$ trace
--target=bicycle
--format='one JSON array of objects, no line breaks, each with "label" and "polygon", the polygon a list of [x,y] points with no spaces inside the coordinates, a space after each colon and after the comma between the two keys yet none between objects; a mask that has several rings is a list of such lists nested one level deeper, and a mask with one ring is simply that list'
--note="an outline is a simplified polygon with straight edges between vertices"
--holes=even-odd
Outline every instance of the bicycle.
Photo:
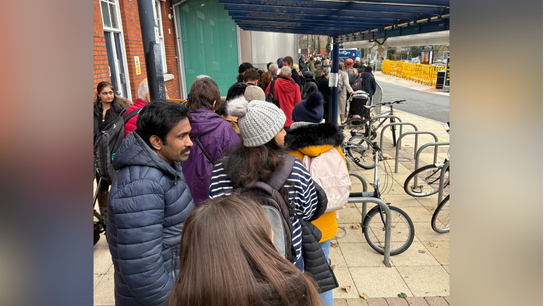
[{"label": "bicycle", "polygon": [[440,203],[437,208],[434,212],[431,221],[431,225],[433,230],[439,233],[448,233],[450,230],[449,207],[449,203],[450,195],[448,194]]},{"label": "bicycle", "polygon": [[[374,140],[377,136],[377,130],[383,126],[389,118],[389,123],[395,123],[394,113],[393,104],[400,104],[407,100],[399,100],[391,102],[386,102],[376,103],[372,105],[366,105],[365,98],[361,101],[353,100],[357,95],[361,95],[364,91],[357,91],[355,94],[351,93],[350,100],[350,115],[352,115],[344,124],[355,127],[362,126],[358,134],[370,140]],[[371,114],[371,109],[374,108],[374,110],[381,109],[381,106],[386,106],[389,105],[390,109],[389,111],[373,116]],[[393,142],[393,146],[397,145],[396,126],[391,126]],[[361,118],[352,117],[358,114]],[[376,126],[374,125],[378,122],[380,123]]]},{"label": "bicycle", "polygon": [[[407,250],[412,244],[415,234],[415,228],[409,216],[401,209],[390,205],[392,203],[386,203],[391,213],[391,228],[390,251],[391,256],[400,254]],[[367,212],[362,214],[362,231],[371,248],[383,255],[385,251],[386,212],[379,204]],[[382,194],[380,191],[380,181],[378,176],[379,162],[385,160],[379,147],[376,142],[372,142],[372,149],[375,157],[374,176],[374,191],[368,192],[350,193],[350,197],[373,197],[381,200]],[[386,175],[386,181],[383,190],[387,190],[385,194],[389,192],[393,186],[393,182],[388,180],[391,175]],[[392,173],[390,167],[388,173]],[[387,167],[384,168],[387,174]]]},{"label": "bicycle", "polygon": [[[404,189],[407,194],[416,197],[423,197],[433,195],[439,191],[440,182],[442,174],[442,169],[447,163],[449,159],[445,158],[443,163],[435,163],[421,167],[412,172],[407,178],[404,183]],[[444,187],[448,187],[450,182],[449,177],[449,165],[445,170],[443,180],[444,178]],[[445,130],[449,133],[449,129]],[[411,183],[413,179],[415,183]]]},{"label": "bicycle", "polygon": [[[379,121],[379,119],[373,119],[370,115],[371,109],[379,105],[390,105],[391,109],[390,113],[393,113],[393,104],[400,104],[406,100],[398,100],[398,101],[378,103],[370,106],[363,105],[366,114],[361,118],[350,118],[340,127],[347,126],[355,126],[350,132],[352,136],[348,142],[358,145],[357,147],[353,145],[347,148],[347,154],[357,165],[365,169],[373,169],[375,165],[372,147],[372,140],[374,140],[377,134],[377,129],[381,127],[386,121],[387,118],[383,118],[378,126],[374,127],[375,122]],[[394,144],[396,147],[396,136],[395,127],[391,126]],[[361,132],[358,128],[362,124],[364,131]],[[394,118],[392,116],[389,121],[394,122]]]}]

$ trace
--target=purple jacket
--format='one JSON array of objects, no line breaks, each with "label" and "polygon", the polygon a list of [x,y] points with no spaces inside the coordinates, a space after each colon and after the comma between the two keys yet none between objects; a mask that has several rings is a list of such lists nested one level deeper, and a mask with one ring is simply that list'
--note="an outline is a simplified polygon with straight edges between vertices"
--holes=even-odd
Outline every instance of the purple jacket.
[{"label": "purple jacket", "polygon": [[190,111],[188,116],[192,130],[190,134],[193,144],[189,157],[182,165],[182,169],[196,206],[200,206],[204,200],[209,199],[209,188],[212,170],[213,166],[203,153],[200,148],[194,140],[197,136],[202,145],[214,161],[216,161],[223,156],[226,150],[235,148],[241,144],[241,140],[229,122],[228,122],[211,110],[204,108],[199,109]]}]

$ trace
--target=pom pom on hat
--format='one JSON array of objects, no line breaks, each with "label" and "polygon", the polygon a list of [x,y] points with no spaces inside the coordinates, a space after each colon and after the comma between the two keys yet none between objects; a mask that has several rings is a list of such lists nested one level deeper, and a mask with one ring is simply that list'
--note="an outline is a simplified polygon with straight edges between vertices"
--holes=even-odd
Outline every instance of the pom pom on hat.
[{"label": "pom pom on hat", "polygon": [[321,123],[323,119],[323,98],[322,94],[318,91],[314,91],[308,95],[306,99],[296,104],[295,105],[292,112],[292,118],[293,122],[300,122]]}]

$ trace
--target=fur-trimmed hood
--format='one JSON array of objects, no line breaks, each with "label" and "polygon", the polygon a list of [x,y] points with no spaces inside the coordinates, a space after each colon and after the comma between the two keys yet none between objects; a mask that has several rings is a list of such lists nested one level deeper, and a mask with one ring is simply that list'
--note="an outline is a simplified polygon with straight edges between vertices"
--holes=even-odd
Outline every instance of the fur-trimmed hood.
[{"label": "fur-trimmed hood", "polygon": [[[285,137],[285,144],[287,149],[291,151],[305,148],[311,146],[318,146],[329,145],[335,147],[341,145],[344,140],[344,136],[341,130],[340,130],[334,125],[330,123],[323,124],[313,124],[296,128],[288,132]],[[329,148],[326,150],[330,150],[330,146]]]}]

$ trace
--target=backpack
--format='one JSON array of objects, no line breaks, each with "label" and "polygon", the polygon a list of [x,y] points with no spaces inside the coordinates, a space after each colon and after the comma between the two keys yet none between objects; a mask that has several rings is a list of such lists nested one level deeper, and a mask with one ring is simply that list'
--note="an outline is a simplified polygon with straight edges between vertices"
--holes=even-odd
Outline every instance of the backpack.
[{"label": "backpack", "polygon": [[282,196],[279,190],[287,180],[292,171],[295,161],[295,157],[290,155],[284,155],[285,163],[282,168],[274,172],[271,179],[267,182],[256,182],[244,188],[234,191],[239,194],[253,199],[261,205],[272,227],[274,234],[273,242],[276,248],[281,255],[293,263],[296,258],[296,251],[292,243],[292,233],[293,229],[288,206],[288,199]]},{"label": "backpack", "polygon": [[342,77],[344,72],[339,72],[338,77],[338,89],[339,91],[343,90],[344,86],[343,78]]},{"label": "backpack", "polygon": [[265,101],[270,102],[279,107],[279,102],[275,96],[274,93],[274,85],[276,80],[273,80],[272,82],[271,80],[269,92],[265,97]]},{"label": "backpack", "polygon": [[351,181],[344,158],[340,154],[337,149],[333,147],[332,149],[315,157],[312,157],[305,155],[302,161],[310,173],[312,179],[320,185],[327,195],[328,202],[326,212],[336,211],[346,207],[351,189]]},{"label": "backpack", "polygon": [[322,76],[322,71],[323,67],[321,62],[317,63],[317,61],[314,67],[315,67],[315,74],[316,78]]},{"label": "backpack", "polygon": [[349,68],[351,69],[347,69],[346,71],[348,75],[350,86],[353,86],[354,82],[357,77],[357,70],[354,68]]},{"label": "backpack", "polygon": [[108,184],[112,184],[114,178],[117,172],[113,167],[112,163],[114,155],[121,145],[125,135],[125,125],[127,121],[139,113],[141,109],[135,109],[127,115],[126,113],[128,109],[127,106],[120,114],[120,116],[115,119],[106,126],[97,136],[94,145],[94,162],[96,170],[101,178],[108,182]]},{"label": "backpack", "polygon": [[359,74],[356,78],[351,86],[352,86],[353,91],[357,91],[359,90],[364,91],[364,87],[362,75],[363,74]]}]

